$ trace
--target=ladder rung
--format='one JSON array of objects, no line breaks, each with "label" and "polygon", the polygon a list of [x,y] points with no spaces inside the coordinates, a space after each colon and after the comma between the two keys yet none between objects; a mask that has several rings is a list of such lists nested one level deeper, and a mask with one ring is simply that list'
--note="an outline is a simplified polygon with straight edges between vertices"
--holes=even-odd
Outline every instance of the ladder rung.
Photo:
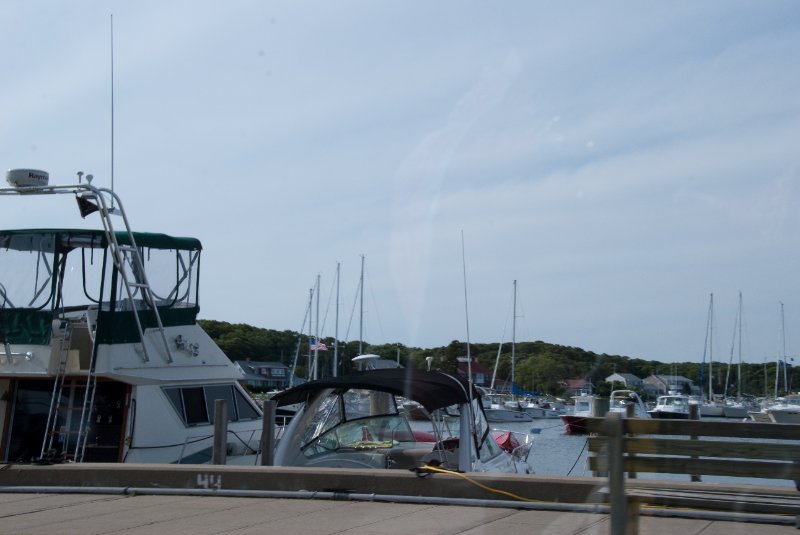
[{"label": "ladder rung", "polygon": [[133,247],[128,245],[119,245],[118,247],[120,251],[128,252],[132,252],[136,251],[136,248]]},{"label": "ladder rung", "polygon": [[139,288],[147,288],[149,284],[143,283],[131,282],[133,283],[129,283],[129,286]]}]

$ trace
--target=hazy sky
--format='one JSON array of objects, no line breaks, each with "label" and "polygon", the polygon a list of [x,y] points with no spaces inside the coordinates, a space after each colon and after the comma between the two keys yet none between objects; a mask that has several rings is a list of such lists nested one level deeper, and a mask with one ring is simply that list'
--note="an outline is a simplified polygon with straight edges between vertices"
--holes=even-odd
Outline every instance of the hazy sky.
[{"label": "hazy sky", "polygon": [[[201,317],[283,330],[301,328],[311,288],[321,273],[320,309],[326,337],[334,334],[335,307],[331,300],[336,264],[341,261],[339,338],[359,340],[357,289],[362,254],[366,259],[363,339],[430,348],[469,338],[474,342],[511,341],[513,280],[518,280],[516,340],[544,340],[603,353],[666,361],[702,359],[710,294],[714,292],[714,360],[730,359],[739,290],[743,293],[743,358],[754,363],[781,353],[780,304],[784,302],[786,353],[797,355],[800,331],[800,4],[795,1],[578,2],[504,1],[167,2],[11,0],[0,3],[0,167],[46,169],[55,184],[74,183],[76,170],[95,174],[95,185],[111,185],[111,15],[114,41],[114,183],[135,229],[198,237],[203,243]],[[0,211],[2,227],[83,226],[72,205],[38,211],[4,199]]]}]

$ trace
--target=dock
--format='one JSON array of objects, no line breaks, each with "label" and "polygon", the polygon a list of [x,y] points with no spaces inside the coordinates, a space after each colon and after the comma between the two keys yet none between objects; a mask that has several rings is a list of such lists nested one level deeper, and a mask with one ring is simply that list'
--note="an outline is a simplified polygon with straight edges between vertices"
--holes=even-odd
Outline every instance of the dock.
[{"label": "dock", "polygon": [[[421,477],[412,472],[333,469],[308,470],[282,467],[191,465],[126,465],[85,463],[56,465],[0,465],[0,534],[106,534],[214,534],[313,533],[317,535],[478,534],[537,533],[552,535],[610,533],[610,517],[600,489],[607,484],[606,478],[561,478],[516,474],[431,474]],[[639,529],[642,534],[727,535],[760,533],[765,535],[797,533],[794,517],[697,509],[644,509]],[[707,486],[710,492],[726,491],[724,485],[664,481],[665,487]],[[794,488],[754,487],[750,490],[781,496]]]}]

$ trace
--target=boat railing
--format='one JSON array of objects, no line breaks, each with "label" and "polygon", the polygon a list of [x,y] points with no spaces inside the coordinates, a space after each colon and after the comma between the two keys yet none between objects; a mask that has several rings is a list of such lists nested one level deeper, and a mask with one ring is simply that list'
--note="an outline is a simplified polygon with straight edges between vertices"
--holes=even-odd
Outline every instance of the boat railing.
[{"label": "boat railing", "polygon": [[[236,456],[257,455],[261,453],[259,445],[260,443],[261,431],[254,429],[245,432],[228,429],[227,433],[228,437],[234,436],[235,442],[227,442],[227,456]],[[215,435],[211,434],[206,434],[202,435],[188,435],[180,446],[180,450],[175,463],[182,464],[187,448],[191,445],[206,441],[213,441]],[[278,428],[276,425],[276,439],[281,436],[283,432],[278,432]],[[169,448],[177,446],[177,444],[161,446],[164,448]]]}]

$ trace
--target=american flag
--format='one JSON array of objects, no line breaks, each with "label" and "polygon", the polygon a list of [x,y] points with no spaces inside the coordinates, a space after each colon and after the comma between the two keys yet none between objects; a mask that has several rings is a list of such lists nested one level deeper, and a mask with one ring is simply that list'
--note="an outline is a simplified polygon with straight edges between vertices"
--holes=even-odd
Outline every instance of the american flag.
[{"label": "american flag", "polygon": [[310,349],[313,350],[323,351],[327,351],[327,345],[321,341],[317,342],[314,338],[310,338],[309,341]]}]

